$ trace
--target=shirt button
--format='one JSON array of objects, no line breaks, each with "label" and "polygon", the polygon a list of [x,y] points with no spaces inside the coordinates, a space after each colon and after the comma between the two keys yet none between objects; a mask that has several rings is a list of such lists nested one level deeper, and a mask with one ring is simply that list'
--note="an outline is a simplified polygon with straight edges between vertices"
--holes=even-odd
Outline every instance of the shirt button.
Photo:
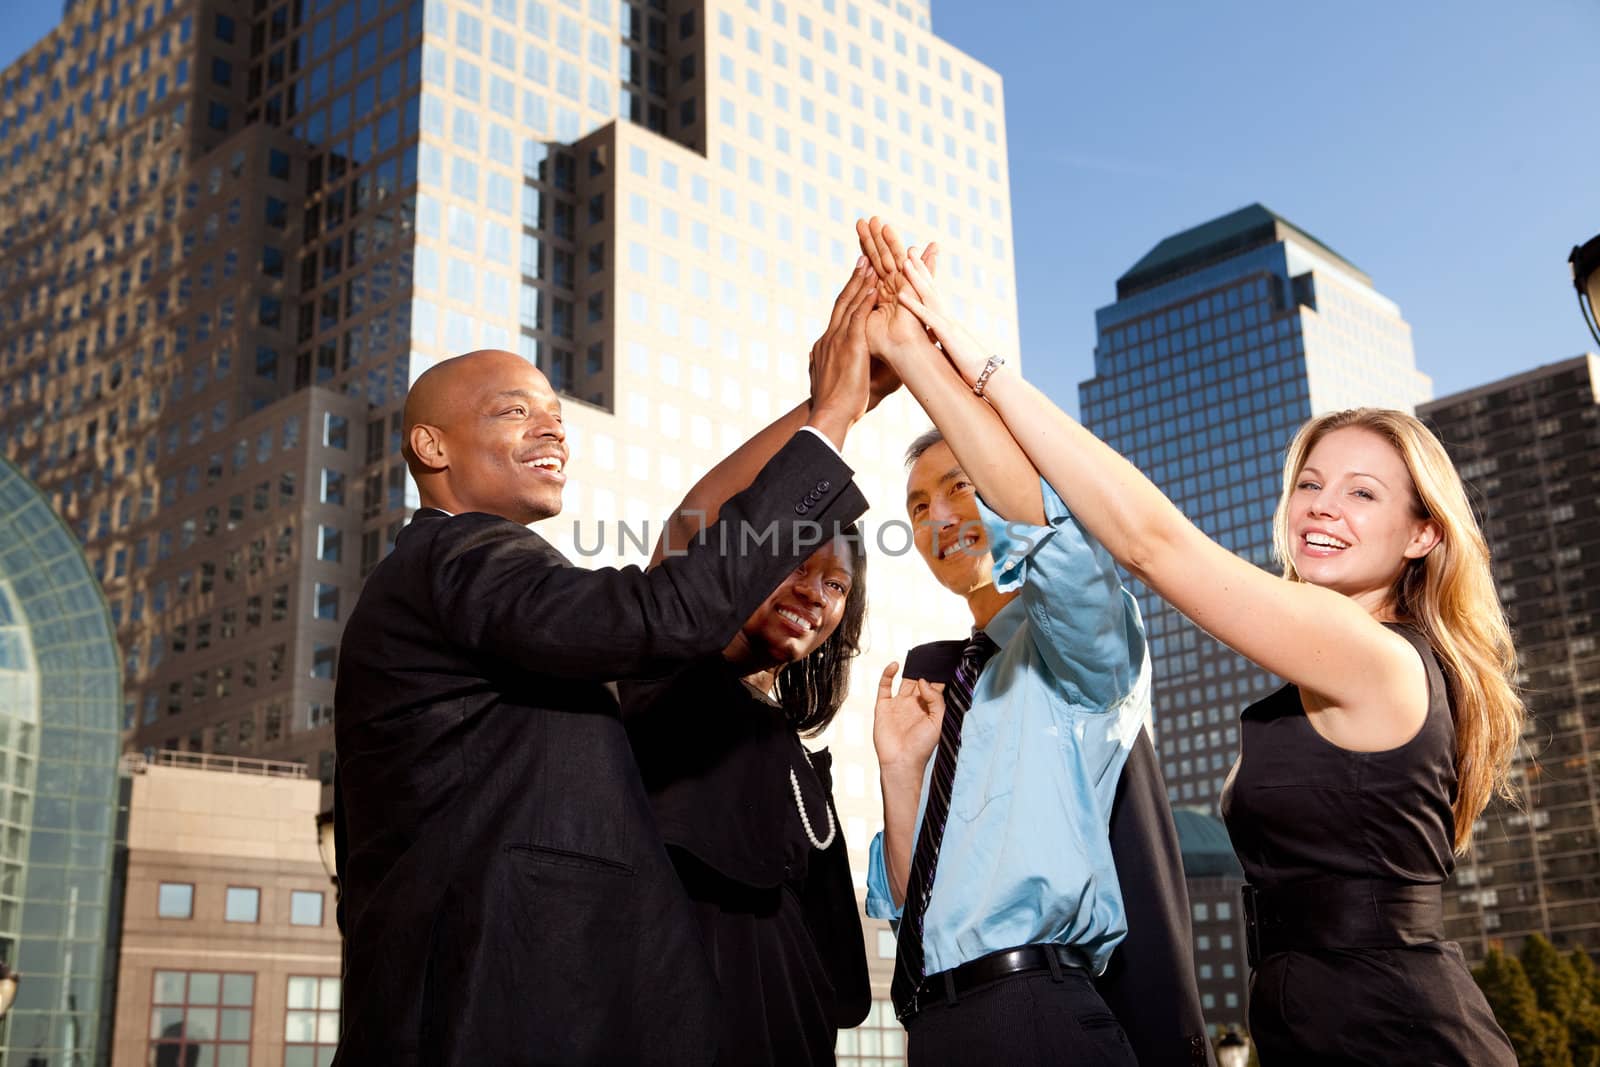
[{"label": "shirt button", "polygon": [[809,505],[801,503],[803,504],[797,504],[794,508],[795,515],[805,515],[809,509]]},{"label": "shirt button", "polygon": [[820,493],[827,493],[831,487],[829,481],[825,480],[819,482],[815,490]]}]

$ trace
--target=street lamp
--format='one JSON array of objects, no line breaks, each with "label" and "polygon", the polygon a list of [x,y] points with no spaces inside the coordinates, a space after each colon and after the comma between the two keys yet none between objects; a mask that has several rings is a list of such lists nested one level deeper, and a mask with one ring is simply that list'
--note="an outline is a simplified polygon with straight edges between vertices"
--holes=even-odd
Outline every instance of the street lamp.
[{"label": "street lamp", "polygon": [[20,974],[14,971],[5,962],[0,962],[0,1018],[4,1017],[8,1012],[14,1001],[17,994]]},{"label": "street lamp", "polygon": [[336,842],[334,816],[332,812],[321,812],[316,817],[319,855],[327,875],[337,891],[338,885]]},{"label": "street lamp", "polygon": [[1596,342],[1600,344],[1600,235],[1579,246],[1574,246],[1569,256],[1569,261],[1574,285],[1578,292],[1581,312]]},{"label": "street lamp", "polygon": [[1250,1042],[1231,1028],[1217,1043],[1216,1050],[1219,1067],[1246,1067],[1250,1057]]}]

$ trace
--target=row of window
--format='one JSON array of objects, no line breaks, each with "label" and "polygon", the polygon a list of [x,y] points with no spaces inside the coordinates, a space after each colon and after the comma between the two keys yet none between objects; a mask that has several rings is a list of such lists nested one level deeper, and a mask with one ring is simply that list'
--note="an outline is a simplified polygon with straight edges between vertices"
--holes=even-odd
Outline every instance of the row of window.
[{"label": "row of window", "polygon": [[[163,970],[154,972],[149,1035],[150,1063],[158,1065],[203,1065],[207,1067],[249,1067],[257,975],[250,973]],[[329,1067],[339,1038],[341,978],[327,976],[290,976],[287,980],[283,1067]]]},{"label": "row of window", "polygon": [[[158,918],[187,920],[194,917],[195,887],[194,883],[162,882],[158,885],[157,914]],[[223,918],[226,922],[253,924],[260,922],[261,889],[257,887],[229,886],[225,891]],[[324,892],[293,889],[290,893],[289,924],[296,926],[321,927],[324,920]]]}]

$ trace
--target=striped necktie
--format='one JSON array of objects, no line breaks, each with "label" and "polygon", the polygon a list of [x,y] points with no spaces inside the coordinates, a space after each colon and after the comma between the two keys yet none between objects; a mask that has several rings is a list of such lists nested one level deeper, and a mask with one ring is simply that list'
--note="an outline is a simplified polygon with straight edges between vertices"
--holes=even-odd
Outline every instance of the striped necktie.
[{"label": "striped necktie", "polygon": [[986,663],[998,649],[998,645],[979,629],[965,646],[953,679],[944,690],[944,716],[921,827],[912,857],[903,912],[898,933],[896,965],[890,992],[899,1017],[904,1018],[924,977],[924,918],[931,894],[939,850],[949,810],[964,717],[970,707],[976,683]]}]

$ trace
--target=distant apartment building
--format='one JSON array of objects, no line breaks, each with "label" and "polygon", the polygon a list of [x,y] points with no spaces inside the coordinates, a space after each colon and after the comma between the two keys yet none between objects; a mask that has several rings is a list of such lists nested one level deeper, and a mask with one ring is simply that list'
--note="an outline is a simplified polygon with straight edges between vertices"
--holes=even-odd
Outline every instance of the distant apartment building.
[{"label": "distant apartment building", "polygon": [[1474,845],[1446,889],[1446,932],[1475,961],[1495,946],[1515,953],[1530,934],[1541,933],[1561,949],[1600,950],[1600,665],[1600,359],[1590,353],[1426,403],[1418,412],[1434,426],[1467,483],[1489,542],[1500,599],[1511,622],[1522,669],[1518,680],[1530,713],[1513,776],[1525,806],[1494,803],[1475,829]]},{"label": "distant apartment building", "polygon": [[314,823],[321,806],[320,785],[297,763],[163,751],[152,760],[132,754],[124,761],[128,771],[127,856],[112,1063],[167,1065],[326,1067],[331,1063],[339,1032],[341,944],[334,917],[335,894],[318,852]]},{"label": "distant apartment building", "polygon": [[[400,456],[401,401],[410,382],[439,359],[485,345],[522,353],[564,391],[572,455],[564,514],[543,531],[581,565],[643,561],[665,515],[707,466],[808,393],[806,356],[855,260],[853,218],[881,213],[917,242],[938,238],[955,309],[1000,352],[1015,355],[1017,332],[1003,92],[999,76],[932,34],[927,2],[734,0],[71,0],[57,28],[0,76],[0,450],[42,486],[82,542],[107,594],[125,660],[124,743],[134,751],[179,749],[303,762],[324,784],[332,777],[332,689],[341,623],[417,501]],[[964,608],[937,588],[892,521],[903,518],[900,452],[927,421],[902,395],[857,428],[847,452],[873,502],[870,637],[855,695],[831,732],[840,808],[859,874],[878,815],[866,677],[915,642],[965,632]],[[862,1038],[864,1063],[889,1039]]]}]

